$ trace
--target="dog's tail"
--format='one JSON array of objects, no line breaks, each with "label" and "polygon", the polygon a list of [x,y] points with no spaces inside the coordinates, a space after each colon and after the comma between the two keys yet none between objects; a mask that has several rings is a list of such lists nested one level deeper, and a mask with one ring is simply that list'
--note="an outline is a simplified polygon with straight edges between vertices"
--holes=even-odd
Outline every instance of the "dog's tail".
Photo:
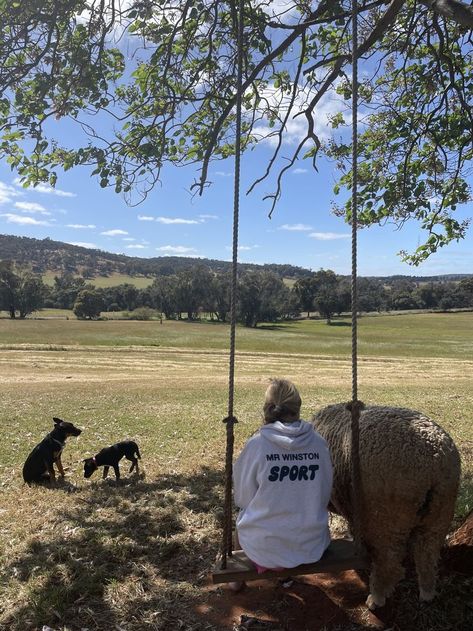
[{"label": "dog's tail", "polygon": [[137,444],[135,442],[135,449],[136,455],[138,459],[141,459],[141,457],[139,449]]}]

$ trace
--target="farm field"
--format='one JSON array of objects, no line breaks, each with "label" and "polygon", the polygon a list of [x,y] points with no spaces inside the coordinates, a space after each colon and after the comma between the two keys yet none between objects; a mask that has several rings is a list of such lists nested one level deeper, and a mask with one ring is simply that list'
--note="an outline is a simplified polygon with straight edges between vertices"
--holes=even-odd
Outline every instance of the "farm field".
[{"label": "farm field", "polygon": [[[35,631],[47,625],[56,631],[111,630],[137,631],[182,629],[189,631],[232,629],[235,618],[250,605],[222,588],[208,587],[208,575],[219,546],[225,435],[222,419],[226,414],[229,327],[223,325],[179,322],[93,322],[54,320],[1,321],[0,326],[0,378],[1,408],[0,477],[1,631]],[[359,397],[367,403],[399,405],[419,409],[437,419],[454,438],[462,455],[463,477],[456,518],[457,524],[473,505],[473,313],[370,317],[360,319]],[[343,320],[329,327],[323,321],[303,321],[251,329],[238,328],[236,375],[236,453],[259,424],[264,391],[269,377],[283,376],[293,380],[301,390],[304,417],[326,404],[351,398],[350,329]],[[69,420],[84,430],[80,438],[69,438],[63,457],[68,478],[54,489],[24,487],[20,470],[29,451],[52,427],[52,415]],[[95,453],[102,447],[126,438],[136,439],[142,452],[142,475],[128,475],[122,460],[122,483],[101,480],[99,471],[88,481],[82,476],[82,459]],[[416,620],[416,630],[462,629],[465,594],[446,580],[440,583],[440,598]],[[325,629],[369,629],[359,606],[346,604],[329,611]],[[413,601],[407,596],[408,580],[388,622],[395,628],[410,631],[402,622],[412,617]],[[277,617],[286,594],[276,587],[267,615]],[[337,602],[336,590],[320,592],[319,596]]]},{"label": "farm field", "polygon": [[[127,320],[91,321],[77,320],[65,310],[46,310],[46,319],[11,320],[6,317],[0,319],[0,344],[11,346],[20,344],[47,345],[51,347],[68,346],[137,346],[167,348],[182,348],[226,351],[229,343],[229,326],[218,323],[165,321],[162,325],[157,321],[131,321]],[[359,351],[360,355],[388,357],[468,359],[473,357],[473,312],[468,312],[454,313],[423,313],[396,315],[378,315],[361,317],[358,323]],[[238,350],[258,352],[323,355],[345,357],[351,353],[351,336],[350,321],[347,317],[334,320],[330,327],[322,320],[307,320],[262,324],[255,329],[239,326],[237,332]],[[51,316],[58,316],[54,323],[50,321]],[[74,319],[66,321],[66,316]]]},{"label": "farm field", "polygon": [[[151,285],[153,279],[144,277],[131,276],[123,274],[118,274],[116,273],[109,276],[98,276],[86,280],[86,282],[94,285],[99,288],[113,287],[122,284],[131,284],[140,289],[146,288]],[[55,276],[60,276],[61,272],[46,272],[42,277],[44,283],[50,286],[54,286],[54,280]]]}]

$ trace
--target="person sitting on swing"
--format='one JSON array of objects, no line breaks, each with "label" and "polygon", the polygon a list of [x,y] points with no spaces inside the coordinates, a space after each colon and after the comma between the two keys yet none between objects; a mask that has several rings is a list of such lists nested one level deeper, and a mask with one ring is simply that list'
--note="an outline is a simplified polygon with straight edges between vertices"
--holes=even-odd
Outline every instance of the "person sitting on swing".
[{"label": "person sitting on swing", "polygon": [[[300,419],[301,398],[298,391],[292,382],[282,379],[273,379],[267,389],[263,409],[264,421],[262,427],[247,441],[233,467],[234,489],[234,502],[240,510],[236,523],[236,542],[254,564],[258,573],[264,573],[267,569],[280,570],[318,561],[330,543],[328,504],[331,496],[333,474],[330,455],[327,443],[316,431],[311,423]],[[238,590],[244,585],[239,582],[231,584],[231,589]]]}]

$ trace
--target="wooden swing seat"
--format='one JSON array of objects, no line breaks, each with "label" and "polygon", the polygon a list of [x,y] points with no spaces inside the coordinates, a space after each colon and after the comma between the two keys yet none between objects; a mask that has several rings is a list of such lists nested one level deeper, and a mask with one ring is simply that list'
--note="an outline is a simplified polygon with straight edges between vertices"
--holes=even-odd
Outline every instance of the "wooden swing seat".
[{"label": "wooden swing seat", "polygon": [[284,569],[280,571],[269,570],[259,575],[252,561],[250,561],[242,550],[234,551],[231,557],[227,557],[227,566],[224,570],[219,567],[214,568],[211,576],[214,584],[236,581],[245,581],[274,579],[318,573],[336,573],[352,569],[365,569],[369,566],[367,558],[357,551],[354,542],[346,539],[333,539],[320,560],[314,563],[303,564],[293,568]]}]

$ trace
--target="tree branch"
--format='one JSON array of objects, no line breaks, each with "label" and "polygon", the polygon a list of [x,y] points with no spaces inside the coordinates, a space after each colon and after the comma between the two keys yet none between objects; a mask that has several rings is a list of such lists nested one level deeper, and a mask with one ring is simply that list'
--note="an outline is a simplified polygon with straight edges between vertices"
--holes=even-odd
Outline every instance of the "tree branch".
[{"label": "tree branch", "polygon": [[[358,58],[370,50],[374,43],[380,40],[396,17],[405,1],[406,0],[393,0],[386,11],[378,21],[366,40],[358,46]],[[350,60],[351,56],[348,54],[334,56],[328,59],[319,61],[303,71],[305,76],[320,67],[331,63],[340,61],[345,62]]]},{"label": "tree branch", "polygon": [[423,4],[442,16],[470,29],[473,29],[473,6],[465,4],[459,0],[418,0]]}]

